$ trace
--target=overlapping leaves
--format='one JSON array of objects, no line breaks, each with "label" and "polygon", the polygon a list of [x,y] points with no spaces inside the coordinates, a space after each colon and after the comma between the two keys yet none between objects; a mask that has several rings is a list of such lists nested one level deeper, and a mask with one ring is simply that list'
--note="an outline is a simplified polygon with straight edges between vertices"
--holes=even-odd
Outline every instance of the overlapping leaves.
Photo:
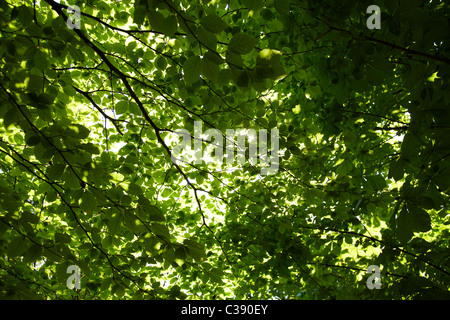
[{"label": "overlapping leaves", "polygon": [[[68,299],[75,293],[65,286],[69,264],[82,268],[82,289],[78,294],[85,298],[251,298],[448,298],[448,198],[449,194],[448,91],[447,8],[431,3],[419,6],[410,1],[384,1],[383,28],[375,33],[364,26],[366,3],[343,2],[335,3],[275,1],[221,1],[211,2],[135,0],[132,7],[120,2],[100,1],[80,4],[82,29],[67,28],[68,5],[50,0],[31,6],[0,1],[1,82],[0,181],[0,280],[2,297]],[[258,164],[248,162],[236,170],[199,163],[175,165],[171,158],[175,131],[183,127],[194,134],[194,121],[200,121],[206,129],[280,129],[280,169],[276,175],[260,177]],[[382,266],[384,289],[374,292],[365,288],[365,269],[374,264]]]}]

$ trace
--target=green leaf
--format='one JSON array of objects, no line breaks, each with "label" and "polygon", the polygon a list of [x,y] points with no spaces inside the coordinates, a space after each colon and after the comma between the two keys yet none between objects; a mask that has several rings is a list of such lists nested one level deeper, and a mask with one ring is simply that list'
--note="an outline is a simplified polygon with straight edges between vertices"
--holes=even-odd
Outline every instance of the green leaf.
[{"label": "green leaf", "polygon": [[47,175],[50,179],[55,180],[61,180],[63,176],[65,168],[66,168],[65,164],[54,164],[50,166],[47,171]]},{"label": "green leaf", "polygon": [[256,64],[264,66],[265,65],[271,65],[276,64],[280,62],[281,52],[277,50],[269,49],[262,49],[258,54],[256,60]]},{"label": "green leaf", "polygon": [[252,10],[260,10],[263,6],[263,0],[245,0],[243,1],[245,5],[245,6]]},{"label": "green leaf", "polygon": [[47,55],[42,52],[39,49],[35,54],[33,58],[35,65],[39,70],[44,71],[45,71],[48,65],[47,56]]},{"label": "green leaf", "polygon": [[203,17],[200,22],[202,26],[212,33],[219,33],[223,31],[228,27],[227,25],[220,17],[213,13],[214,14],[209,14]]},{"label": "green leaf", "polygon": [[386,187],[386,183],[385,178],[384,178],[380,175],[373,175],[375,176],[371,176],[367,177],[367,180],[370,182],[374,189],[383,189]]},{"label": "green leaf", "polygon": [[261,10],[261,15],[265,20],[270,21],[273,19],[273,15],[272,11],[267,8],[263,8],[265,9]]},{"label": "green leaf", "polygon": [[412,237],[413,236],[414,226],[410,215],[406,209],[405,206],[401,211],[397,219],[397,234],[399,239],[402,244],[406,244]]},{"label": "green leaf", "polygon": [[95,196],[89,191],[85,191],[81,197],[80,208],[84,211],[95,211],[97,210],[97,206],[98,204]]},{"label": "green leaf", "polygon": [[72,241],[71,236],[65,233],[61,233],[57,232],[56,234],[55,232],[55,242],[58,243],[69,243]]},{"label": "green leaf", "polygon": [[19,256],[20,256],[24,253],[27,248],[26,244],[28,244],[24,241],[24,237],[18,236],[13,238],[9,244],[8,244],[6,252],[8,256],[8,257],[13,258]]},{"label": "green leaf", "polygon": [[120,100],[122,101],[117,102],[114,108],[117,114],[125,114],[129,110],[129,106],[128,101]]},{"label": "green leaf", "polygon": [[219,66],[216,64],[206,59],[202,59],[201,63],[202,65],[201,70],[202,68],[202,75],[203,75],[208,79],[214,82],[218,80],[217,79],[219,72]]},{"label": "green leaf", "polygon": [[76,189],[80,188],[80,183],[78,178],[72,170],[71,168],[67,167],[65,170],[63,177],[63,179],[65,182],[65,186],[71,189]]},{"label": "green leaf", "polygon": [[231,51],[227,51],[226,58],[227,63],[228,63],[233,70],[233,68],[236,69],[243,68],[244,65],[242,56]]},{"label": "green leaf", "polygon": [[156,235],[160,237],[166,241],[170,241],[170,234],[169,230],[166,225],[165,225],[158,223],[152,223],[150,226],[150,230]]},{"label": "green leaf", "polygon": [[217,82],[220,86],[228,85],[228,84],[232,79],[232,73],[230,69],[223,69],[219,71]]},{"label": "green leaf", "polygon": [[90,268],[88,263],[87,262],[80,259],[75,259],[75,263],[81,270],[81,272],[87,275],[89,275],[91,272],[91,268]]},{"label": "green leaf", "polygon": [[23,219],[28,222],[32,224],[37,224],[40,220],[39,216],[36,215],[28,211],[24,211],[22,215],[22,219]]},{"label": "green leaf", "polygon": [[215,51],[217,46],[217,42],[218,42],[216,35],[213,33],[204,28],[199,28],[197,34],[197,38],[199,42],[209,50]]},{"label": "green leaf", "polygon": [[282,15],[288,15],[290,11],[289,0],[274,0],[274,6],[277,11]]},{"label": "green leaf", "polygon": [[112,293],[120,299],[125,295],[125,288],[122,286],[118,284],[115,285],[113,285],[112,292]]},{"label": "green leaf", "polygon": [[139,26],[140,26],[143,24],[146,14],[146,7],[139,4],[140,2],[140,0],[135,0],[134,3],[134,7],[133,22]]},{"label": "green leaf", "polygon": [[222,283],[223,279],[223,275],[224,275],[222,270],[218,268],[212,268],[209,273],[210,279],[214,282],[218,283]]},{"label": "green leaf", "polygon": [[421,290],[426,287],[430,287],[433,286],[433,282],[428,279],[427,278],[414,276],[415,277],[406,278],[402,279],[400,283],[401,292],[406,295],[410,295],[420,291]]},{"label": "green leaf", "polygon": [[84,126],[80,124],[72,124],[68,126],[67,125],[66,134],[75,138],[82,139],[84,139],[88,137],[90,132],[91,131]]},{"label": "green leaf", "polygon": [[186,246],[187,252],[192,258],[198,261],[202,260],[202,259],[206,258],[206,254],[203,246],[199,243],[198,242],[191,239],[185,239],[183,243]]},{"label": "green leaf", "polygon": [[103,239],[102,239],[101,243],[103,248],[108,249],[111,247],[112,243],[112,237],[109,235],[108,235]]},{"label": "green leaf", "polygon": [[56,97],[54,95],[46,93],[40,93],[37,99],[39,102],[40,103],[46,105],[52,105]]},{"label": "green leaf", "polygon": [[83,52],[77,48],[71,45],[69,45],[68,48],[67,48],[70,55],[76,63],[77,62],[83,62],[85,58],[84,57]]},{"label": "green leaf", "polygon": [[151,205],[148,209],[150,222],[151,221],[157,221],[157,222],[166,220],[165,219],[165,217],[163,213],[158,207]]},{"label": "green leaf", "polygon": [[147,12],[147,16],[149,20],[151,28],[156,31],[161,32],[163,32],[164,28],[165,20],[164,16],[161,12],[152,10],[148,10]]},{"label": "green leaf", "polygon": [[41,143],[34,146],[34,154],[37,159],[43,164],[44,164],[48,163],[54,154],[54,149],[48,143],[44,142],[41,141]]},{"label": "green leaf", "polygon": [[100,154],[100,150],[98,146],[93,144],[94,143],[84,143],[86,144],[81,144],[80,143],[79,148],[86,151],[91,154]]},{"label": "green leaf", "polygon": [[308,87],[306,91],[304,92],[307,94],[312,98],[316,98],[320,97],[322,91],[320,86],[318,85],[314,85],[309,87]]},{"label": "green leaf", "polygon": [[257,43],[256,39],[247,35],[243,33],[236,33],[230,41],[228,48],[230,51],[239,55],[247,54],[253,50]]},{"label": "green leaf", "polygon": [[389,177],[392,178],[397,181],[401,180],[403,178],[404,174],[403,169],[404,171],[403,162],[400,160],[392,160],[389,167]]},{"label": "green leaf", "polygon": [[28,26],[33,20],[33,16],[32,9],[26,6],[23,5],[19,7],[18,12],[18,18],[21,23],[24,27]]},{"label": "green leaf", "polygon": [[239,87],[248,87],[249,83],[249,76],[248,72],[244,71],[242,72],[240,72],[237,78],[236,83]]},{"label": "green leaf", "polygon": [[26,86],[27,91],[31,92],[36,91],[40,91],[43,86],[44,81],[42,76],[40,75],[39,75],[32,74],[27,77]]},{"label": "green leaf", "polygon": [[430,230],[431,228],[431,220],[429,214],[424,210],[416,205],[412,202],[408,202],[407,204],[408,210],[411,216],[411,223],[414,230],[415,231],[422,232],[426,232]]},{"label": "green leaf", "polygon": [[220,65],[224,63],[225,62],[223,58],[216,52],[208,51],[204,54],[204,58],[205,58],[211,62],[215,64]]},{"label": "green leaf", "polygon": [[141,228],[142,224],[138,218],[131,212],[126,212],[123,217],[124,218],[124,222],[128,229],[134,233],[134,234],[138,235],[140,234],[142,229]]},{"label": "green leaf", "polygon": [[138,196],[142,194],[143,192],[141,187],[134,183],[130,183],[128,186],[128,193],[134,195]]},{"label": "green leaf", "polygon": [[177,31],[178,27],[177,19],[176,19],[175,15],[170,15],[164,19],[164,22],[161,30],[165,35],[169,37],[173,37]]},{"label": "green leaf", "polygon": [[378,86],[382,85],[384,80],[384,76],[382,72],[374,68],[368,68],[366,75],[367,82],[371,85],[376,86]]},{"label": "green leaf", "polygon": [[120,201],[121,205],[125,206],[129,206],[131,204],[132,200],[132,198],[128,195],[124,194],[121,198]]},{"label": "green leaf", "polygon": [[6,130],[10,130],[13,125],[18,123],[20,118],[20,114],[18,109],[17,111],[17,108],[12,108],[8,110],[4,116],[3,123],[4,126]]},{"label": "green leaf", "polygon": [[125,174],[123,175],[128,175],[133,173],[134,171],[132,167],[128,165],[122,165],[120,169],[120,173]]},{"label": "green leaf", "polygon": [[280,63],[281,53],[280,51],[271,49],[262,49],[259,53],[256,59],[256,67],[255,67],[257,78],[264,79],[269,78],[273,80],[277,80],[280,79],[286,75],[284,68]]},{"label": "green leaf", "polygon": [[440,206],[437,206],[431,197],[425,196],[419,196],[415,201],[416,204],[423,208],[428,209],[438,208]]},{"label": "green leaf", "polygon": [[108,228],[109,232],[113,235],[119,235],[121,232],[122,224],[122,220],[119,215],[114,215],[108,222]]},{"label": "green leaf", "polygon": [[196,81],[200,79],[200,75],[202,71],[201,66],[201,58],[198,56],[190,56],[185,62],[183,66],[183,70],[184,78],[186,85],[191,85]]},{"label": "green leaf", "polygon": [[31,135],[27,137],[26,140],[27,145],[32,147],[38,145],[40,142],[41,144],[41,138],[39,136],[35,135]]},{"label": "green leaf", "polygon": [[401,148],[401,155],[403,160],[404,158],[407,162],[417,156],[417,150],[419,147],[419,145],[417,141],[417,137],[410,133],[407,133],[403,139],[402,145]]},{"label": "green leaf", "polygon": [[159,240],[158,242],[157,237],[149,233],[147,233],[140,239],[143,239],[143,245],[146,251],[152,253],[156,252],[157,251]]},{"label": "green leaf", "polygon": [[34,262],[41,259],[42,253],[43,255],[43,250],[41,246],[34,244],[32,244],[26,251],[24,257],[24,261],[27,262]]},{"label": "green leaf", "polygon": [[17,198],[11,195],[6,193],[0,192],[0,206],[7,212],[12,213],[16,212],[19,208],[19,203]]},{"label": "green leaf", "polygon": [[160,70],[165,70],[167,66],[167,62],[164,56],[158,56],[158,57],[155,61],[155,63],[156,67]]},{"label": "green leaf", "polygon": [[184,246],[179,246],[175,251],[175,257],[176,259],[185,260],[186,258],[186,250]]}]

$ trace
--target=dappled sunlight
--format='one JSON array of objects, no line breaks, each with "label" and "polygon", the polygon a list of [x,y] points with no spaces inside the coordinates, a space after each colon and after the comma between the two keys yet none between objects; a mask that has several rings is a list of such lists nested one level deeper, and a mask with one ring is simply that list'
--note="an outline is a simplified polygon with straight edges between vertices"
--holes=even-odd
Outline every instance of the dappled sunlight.
[{"label": "dappled sunlight", "polygon": [[353,299],[449,299],[449,252],[450,142],[448,20],[449,8],[441,1],[416,2],[407,0],[387,1],[372,5],[360,2],[281,1],[130,1],[94,0],[71,6],[65,1],[41,0],[34,2],[2,1],[0,10],[0,299],[14,299],[259,300],[299,299],[316,300]]}]

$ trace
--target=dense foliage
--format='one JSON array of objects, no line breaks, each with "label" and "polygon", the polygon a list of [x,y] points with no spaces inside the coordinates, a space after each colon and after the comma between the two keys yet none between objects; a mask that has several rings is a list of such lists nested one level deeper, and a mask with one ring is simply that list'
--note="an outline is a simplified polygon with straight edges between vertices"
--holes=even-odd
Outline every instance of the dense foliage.
[{"label": "dense foliage", "polygon": [[[450,192],[450,7],[445,1],[395,0],[360,1],[274,0],[164,0],[106,1],[0,0],[0,294],[2,298],[89,299],[446,299],[450,298],[449,200]],[[201,121],[204,131],[217,128],[225,137],[227,129],[279,129],[279,169],[272,174],[261,175],[261,164],[248,161],[241,165],[172,161],[173,151],[179,140],[176,130],[185,129],[194,134],[194,121]],[[370,290],[366,284],[369,265],[380,266],[382,288]],[[374,3],[381,8],[381,29],[369,29],[367,8]],[[67,288],[68,266],[79,266],[81,277],[80,289]],[[209,140],[203,136],[200,142],[207,157]],[[68,5],[77,5],[81,13],[77,21],[77,10],[69,10]],[[203,155],[190,153],[197,160]]]}]

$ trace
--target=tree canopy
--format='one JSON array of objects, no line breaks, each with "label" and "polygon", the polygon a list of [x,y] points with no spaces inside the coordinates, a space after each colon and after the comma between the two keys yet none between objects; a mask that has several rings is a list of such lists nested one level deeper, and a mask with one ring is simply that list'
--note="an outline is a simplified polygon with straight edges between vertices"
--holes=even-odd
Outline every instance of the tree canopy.
[{"label": "tree canopy", "polygon": [[[450,7],[446,1],[394,0],[364,1],[269,0],[208,0],[62,1],[46,0],[26,1],[0,0],[0,296],[4,299],[450,299],[450,271],[449,227],[450,165]],[[262,147],[279,157],[275,170],[263,175],[264,161],[251,161],[248,152],[238,152],[237,141],[226,130],[271,131],[277,129],[279,134]],[[196,134],[196,122],[221,134],[235,162],[208,163],[218,139]],[[184,150],[187,161],[174,161],[180,140],[179,129],[191,133],[191,150]],[[380,268],[381,288],[369,289],[369,265]],[[368,28],[372,13],[366,9],[373,4],[380,8],[380,28]],[[68,285],[73,267],[79,268],[80,282],[75,288]]]}]

